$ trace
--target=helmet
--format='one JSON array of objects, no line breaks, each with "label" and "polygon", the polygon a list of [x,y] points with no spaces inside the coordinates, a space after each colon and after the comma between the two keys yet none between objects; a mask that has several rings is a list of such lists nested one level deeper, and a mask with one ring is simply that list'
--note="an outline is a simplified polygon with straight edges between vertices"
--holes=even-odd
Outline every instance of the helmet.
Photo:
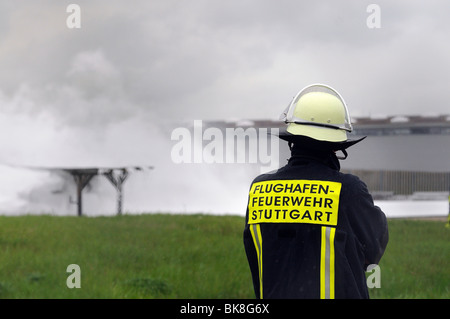
[{"label": "helmet", "polygon": [[352,131],[352,127],[349,114],[345,103],[340,94],[332,88],[323,84],[312,84],[301,90],[294,98],[280,117],[288,124],[287,131],[292,134],[306,136],[320,141],[337,142],[347,141],[347,133]]},{"label": "helmet", "polygon": [[347,133],[353,130],[349,113],[345,102],[341,95],[331,87],[324,84],[313,84],[304,88],[296,95],[280,117],[288,125],[286,129],[280,132],[279,137],[291,143],[297,142],[305,145],[307,144],[316,148],[322,149],[343,150],[363,140],[365,137],[355,140],[348,140]]}]

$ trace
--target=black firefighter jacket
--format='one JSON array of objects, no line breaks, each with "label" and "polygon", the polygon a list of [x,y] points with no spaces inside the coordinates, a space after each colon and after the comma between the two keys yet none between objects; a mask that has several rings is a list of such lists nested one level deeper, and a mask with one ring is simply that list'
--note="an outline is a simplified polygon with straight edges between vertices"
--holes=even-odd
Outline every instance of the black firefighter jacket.
[{"label": "black firefighter jacket", "polygon": [[387,222],[384,213],[374,204],[365,184],[356,176],[339,172],[339,162],[333,153],[334,160],[327,160],[307,154],[298,154],[289,159],[288,164],[274,172],[258,176],[252,183],[249,194],[244,235],[244,245],[252,275],[254,290],[257,298],[323,298],[369,298],[366,282],[365,271],[370,264],[378,264],[385,250],[388,240]]}]

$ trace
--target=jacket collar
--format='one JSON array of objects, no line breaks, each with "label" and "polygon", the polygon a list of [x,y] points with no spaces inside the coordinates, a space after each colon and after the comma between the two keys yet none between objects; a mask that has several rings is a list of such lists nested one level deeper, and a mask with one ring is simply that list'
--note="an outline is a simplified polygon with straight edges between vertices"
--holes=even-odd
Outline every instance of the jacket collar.
[{"label": "jacket collar", "polygon": [[290,165],[299,165],[305,161],[312,162],[318,162],[338,171],[340,170],[340,163],[336,155],[333,151],[329,151],[319,150],[301,147],[295,147],[295,143],[291,150],[291,156],[287,163]]}]

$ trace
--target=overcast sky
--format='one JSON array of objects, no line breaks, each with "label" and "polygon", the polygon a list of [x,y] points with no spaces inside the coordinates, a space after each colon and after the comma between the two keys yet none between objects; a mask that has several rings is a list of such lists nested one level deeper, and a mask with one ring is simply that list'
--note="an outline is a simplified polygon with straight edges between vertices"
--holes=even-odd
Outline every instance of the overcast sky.
[{"label": "overcast sky", "polygon": [[[186,205],[194,199],[207,207],[217,205],[222,211],[231,198],[242,198],[233,205],[244,208],[248,185],[255,173],[246,167],[228,166],[201,168],[195,165],[170,166],[171,129],[167,124],[194,120],[277,119],[294,95],[306,85],[317,82],[329,84],[339,91],[347,102],[352,117],[365,116],[424,114],[449,114],[450,89],[450,2],[446,0],[347,1],[251,0],[151,0],[115,1],[79,0],[61,1],[49,0],[31,1],[1,0],[0,8],[0,162],[21,165],[75,166],[92,165],[156,165],[148,186],[136,185],[155,207],[164,207],[164,194],[177,193],[176,205]],[[0,172],[7,180],[0,192],[11,196],[0,199],[0,203],[43,183],[43,178],[2,167]],[[66,22],[71,13],[65,11],[70,2],[81,7],[81,28],[69,29]],[[380,7],[380,28],[369,28],[366,21],[373,12],[366,12],[372,2]],[[147,189],[156,189],[160,192],[148,195]],[[205,198],[210,198],[213,204],[205,203]],[[132,179],[127,186],[133,188]],[[46,191],[53,189],[44,185]]]},{"label": "overcast sky", "polygon": [[[8,157],[10,161],[32,154],[48,162],[48,155],[75,158],[81,148],[92,157],[110,156],[116,142],[128,149],[139,144],[135,142],[161,134],[160,139],[170,142],[170,130],[163,131],[168,122],[202,120],[261,119],[276,119],[295,94],[306,85],[317,82],[329,84],[339,91],[347,102],[352,117],[366,116],[422,114],[427,115],[449,113],[450,87],[450,21],[450,2],[446,1],[378,1],[380,28],[368,28],[367,21],[375,11],[367,10],[373,1],[353,1],[243,0],[235,1],[191,0],[79,1],[81,28],[68,29],[67,20],[72,13],[65,10],[72,1],[3,1],[0,6],[0,144],[4,151],[0,158]],[[66,145],[69,151],[60,151]]]},{"label": "overcast sky", "polygon": [[[94,1],[3,1],[0,6],[0,102],[4,114],[22,112],[49,115],[56,124],[87,126],[112,123],[131,116],[146,116],[150,121],[196,119],[277,118],[289,101],[302,87],[315,82],[327,83],[340,91],[354,116],[397,114],[449,113],[450,87],[450,3],[446,1],[345,1],[276,1],[262,0],[216,1],[212,0]],[[66,24],[68,4],[74,2],[81,6],[81,29],[69,29]],[[370,14],[366,9],[371,2],[380,6],[381,28],[369,29],[365,23]]]}]

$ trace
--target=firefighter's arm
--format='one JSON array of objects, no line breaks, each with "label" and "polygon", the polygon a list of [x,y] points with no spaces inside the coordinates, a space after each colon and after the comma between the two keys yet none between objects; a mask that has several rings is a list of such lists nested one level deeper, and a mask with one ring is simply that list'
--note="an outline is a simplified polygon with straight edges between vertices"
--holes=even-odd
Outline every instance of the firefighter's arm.
[{"label": "firefighter's arm", "polygon": [[365,259],[365,265],[366,267],[371,264],[378,264],[383,255],[389,239],[387,220],[385,215],[381,209],[378,206],[374,205],[373,199],[369,192],[365,183],[358,179],[355,190],[354,202],[353,204],[354,210],[352,226],[359,241],[363,248]]}]

